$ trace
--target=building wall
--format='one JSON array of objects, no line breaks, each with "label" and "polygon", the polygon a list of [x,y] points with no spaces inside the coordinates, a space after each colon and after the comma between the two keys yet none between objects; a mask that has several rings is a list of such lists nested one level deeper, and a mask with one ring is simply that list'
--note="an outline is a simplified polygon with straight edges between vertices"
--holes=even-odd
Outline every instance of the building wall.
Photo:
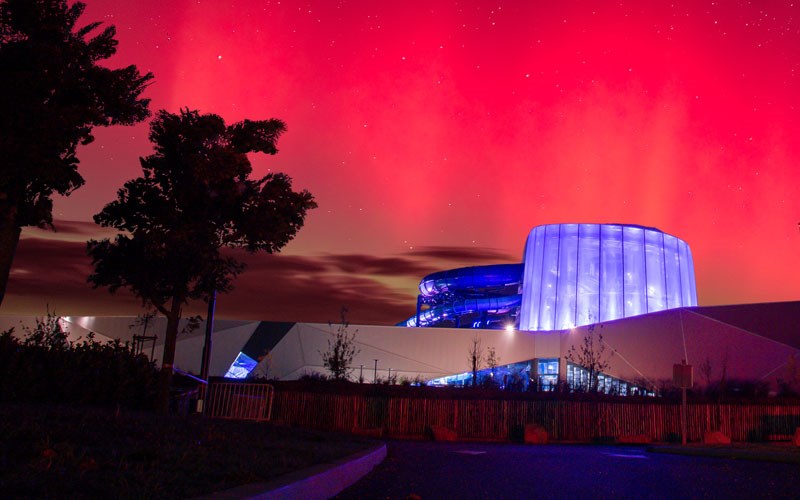
[{"label": "building wall", "polygon": [[687,244],[681,240],[656,229],[637,226],[610,224],[554,224],[535,227],[528,236],[525,251],[522,300],[519,329],[532,331],[559,330],[674,308],[697,305],[694,270],[691,252]]}]

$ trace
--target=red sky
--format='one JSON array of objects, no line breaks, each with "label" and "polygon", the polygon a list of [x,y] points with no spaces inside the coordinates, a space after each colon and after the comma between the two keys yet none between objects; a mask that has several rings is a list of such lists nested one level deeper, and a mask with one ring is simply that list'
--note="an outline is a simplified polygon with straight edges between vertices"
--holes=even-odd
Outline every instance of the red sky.
[{"label": "red sky", "polygon": [[[296,188],[312,191],[319,204],[296,239],[278,256],[247,257],[251,269],[239,278],[236,292],[219,300],[219,316],[300,321],[337,320],[340,305],[348,305],[352,322],[394,323],[414,313],[416,284],[425,273],[461,266],[521,261],[526,234],[535,225],[564,222],[619,222],[653,226],[686,240],[693,249],[700,305],[789,300],[798,299],[800,232],[798,101],[800,91],[800,5],[789,2],[625,2],[435,1],[431,2],[186,0],[89,0],[82,24],[97,20],[116,25],[120,44],[111,66],[133,64],[156,75],[147,93],[154,110],[186,107],[219,114],[227,120],[281,118],[289,126],[275,157],[253,156],[256,176],[275,169],[292,175]],[[83,241],[98,234],[90,218],[112,199],[123,182],[140,174],[138,157],[150,154],[146,125],[96,130],[97,141],[79,151],[86,185],[68,198],[56,200],[57,234],[25,231],[1,313],[43,313],[47,304],[62,314],[139,313],[137,302],[90,289],[84,282],[89,271]]]}]

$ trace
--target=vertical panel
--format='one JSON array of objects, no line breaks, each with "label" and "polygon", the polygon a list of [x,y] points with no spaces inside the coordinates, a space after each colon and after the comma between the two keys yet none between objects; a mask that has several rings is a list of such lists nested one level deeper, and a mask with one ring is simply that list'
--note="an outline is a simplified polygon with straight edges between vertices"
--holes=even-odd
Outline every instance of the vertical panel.
[{"label": "vertical panel", "polygon": [[623,278],[624,290],[624,317],[642,314],[647,312],[646,299],[646,274],[643,238],[643,230],[638,227],[623,227],[624,274]]},{"label": "vertical panel", "polygon": [[697,306],[697,296],[695,276],[694,270],[693,261],[691,250],[687,244],[686,246],[686,253],[689,255],[686,261],[688,265],[689,283],[690,284],[689,289],[689,300],[688,306]]},{"label": "vertical panel", "polygon": [[556,315],[555,329],[568,329],[575,326],[576,300],[577,274],[578,244],[578,224],[561,224],[560,229],[560,234],[559,238],[560,244],[558,260]]},{"label": "vertical panel", "polygon": [[623,316],[622,294],[623,288],[623,273],[624,267],[622,247],[622,226],[616,225],[603,225],[601,229],[601,267],[600,271],[601,275],[600,305],[599,314],[595,316],[595,322],[617,319]]},{"label": "vertical panel", "polygon": [[664,251],[666,279],[666,308],[673,308],[682,306],[681,290],[680,261],[678,239],[670,235],[664,234]]},{"label": "vertical panel", "polygon": [[590,317],[598,318],[597,304],[599,304],[600,282],[600,225],[594,224],[581,224],[580,229],[578,255],[577,302],[576,326],[591,324]]},{"label": "vertical panel", "polygon": [[692,257],[688,245],[679,239],[656,230],[639,226],[576,224],[538,226],[531,231],[526,245],[522,295],[523,303],[520,312],[520,328],[526,330],[547,330],[562,329],[672,308],[697,304]]},{"label": "vertical panel", "polygon": [[546,225],[545,229],[541,289],[541,295],[538,326],[538,330],[551,330],[555,329],[555,312],[558,277],[559,233],[560,225]]},{"label": "vertical panel", "polygon": [[647,292],[647,312],[651,312],[660,311],[666,309],[665,279],[663,247],[663,233],[650,230],[645,230],[645,244]]},{"label": "vertical panel", "polygon": [[524,267],[522,301],[520,312],[520,329],[530,331],[539,330],[539,312],[541,300],[541,281],[543,265],[545,228],[539,225],[530,232],[526,245],[524,259]]},{"label": "vertical panel", "polygon": [[681,286],[682,286],[681,293],[682,306],[686,306],[691,304],[691,287],[689,286],[691,278],[690,274],[691,258],[687,244],[681,241],[679,244],[679,260],[680,264]]}]

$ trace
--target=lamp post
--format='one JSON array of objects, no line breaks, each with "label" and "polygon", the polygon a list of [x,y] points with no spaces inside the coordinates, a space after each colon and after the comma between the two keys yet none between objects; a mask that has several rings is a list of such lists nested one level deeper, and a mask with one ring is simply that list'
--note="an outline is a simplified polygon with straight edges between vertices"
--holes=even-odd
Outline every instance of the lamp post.
[{"label": "lamp post", "polygon": [[686,360],[682,360],[682,364],[673,364],[673,382],[675,386],[682,389],[681,424],[682,445],[685,446],[687,443],[687,415],[688,411],[686,390],[692,387],[693,383],[693,370],[692,365],[687,364]]},{"label": "lamp post", "polygon": [[209,296],[208,308],[207,312],[205,334],[204,345],[202,353],[200,378],[206,383],[200,387],[200,395],[197,406],[197,412],[202,413],[204,409],[204,400],[208,390],[208,375],[210,363],[212,343],[212,339],[214,316],[216,300],[216,290],[212,290]]},{"label": "lamp post", "polygon": [[377,384],[377,366],[379,359],[374,359],[374,376],[373,383]]}]

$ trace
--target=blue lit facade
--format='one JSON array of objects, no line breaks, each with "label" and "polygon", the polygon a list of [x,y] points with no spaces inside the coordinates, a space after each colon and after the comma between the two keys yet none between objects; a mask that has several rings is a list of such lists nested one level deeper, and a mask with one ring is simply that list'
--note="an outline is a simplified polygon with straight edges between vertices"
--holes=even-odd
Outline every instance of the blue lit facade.
[{"label": "blue lit facade", "polygon": [[427,276],[420,282],[417,314],[402,324],[406,326],[448,326],[482,328],[512,327],[529,331],[553,331],[680,307],[697,306],[697,299],[692,253],[685,242],[658,229],[635,225],[613,224],[553,224],[535,227],[530,233],[526,244],[523,263],[471,267],[439,272]]},{"label": "blue lit facade", "polygon": [[688,245],[681,240],[656,229],[639,226],[615,224],[554,224],[535,227],[529,235],[526,246],[519,324],[521,330],[559,330],[674,308],[698,305],[692,256]]}]

